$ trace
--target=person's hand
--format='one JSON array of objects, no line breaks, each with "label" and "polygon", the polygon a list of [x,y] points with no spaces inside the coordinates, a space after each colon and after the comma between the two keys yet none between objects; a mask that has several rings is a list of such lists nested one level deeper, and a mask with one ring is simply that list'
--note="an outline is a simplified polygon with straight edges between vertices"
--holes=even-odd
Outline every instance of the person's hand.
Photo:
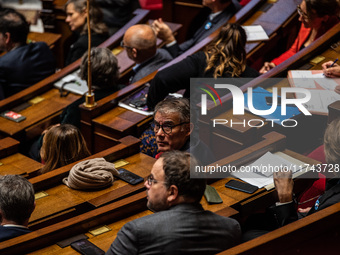
[{"label": "person's hand", "polygon": [[301,213],[308,213],[311,209],[311,207],[306,207],[308,208],[300,208],[297,210]]},{"label": "person's hand", "polygon": [[275,187],[277,191],[279,200],[282,204],[283,203],[289,202],[293,200],[293,189],[294,183],[292,179],[292,172],[290,171],[279,171],[274,173],[273,175]]},{"label": "person's hand", "polygon": [[156,34],[156,36],[162,40],[167,44],[172,42],[176,40],[175,39],[171,30],[167,24],[163,22],[161,18],[155,20],[154,21],[151,26],[154,31]]},{"label": "person's hand", "polygon": [[[322,66],[324,75],[328,77],[333,78],[340,77],[340,67],[339,65],[335,63],[333,66],[334,67],[330,67],[333,63],[333,61],[329,61],[322,64]],[[338,93],[336,90],[335,91]]]},{"label": "person's hand", "polygon": [[259,73],[263,74],[267,72],[273,68],[277,66],[273,63],[271,62],[265,62],[263,66],[260,70]]}]

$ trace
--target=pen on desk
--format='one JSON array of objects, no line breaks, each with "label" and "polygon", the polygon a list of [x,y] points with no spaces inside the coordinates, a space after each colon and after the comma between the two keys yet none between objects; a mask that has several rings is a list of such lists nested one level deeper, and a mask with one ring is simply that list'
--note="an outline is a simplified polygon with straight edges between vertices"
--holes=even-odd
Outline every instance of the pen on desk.
[{"label": "pen on desk", "polygon": [[332,67],[333,67],[338,60],[338,58],[334,60],[334,62],[329,66]]}]

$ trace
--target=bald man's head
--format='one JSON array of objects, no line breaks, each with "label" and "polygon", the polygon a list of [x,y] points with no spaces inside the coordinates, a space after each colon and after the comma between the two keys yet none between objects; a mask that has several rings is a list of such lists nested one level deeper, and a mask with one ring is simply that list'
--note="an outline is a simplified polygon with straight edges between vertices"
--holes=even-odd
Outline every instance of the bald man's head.
[{"label": "bald man's head", "polygon": [[128,56],[132,59],[138,63],[140,63],[149,58],[150,58],[156,54],[156,39],[157,41],[156,35],[152,29],[149,25],[140,24],[136,25],[130,27],[126,32],[123,39],[124,45],[127,46]]}]

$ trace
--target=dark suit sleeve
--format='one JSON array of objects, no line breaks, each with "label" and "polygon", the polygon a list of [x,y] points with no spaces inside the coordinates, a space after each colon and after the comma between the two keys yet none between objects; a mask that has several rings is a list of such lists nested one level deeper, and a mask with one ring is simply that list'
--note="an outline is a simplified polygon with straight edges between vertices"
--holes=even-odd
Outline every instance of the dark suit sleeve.
[{"label": "dark suit sleeve", "polygon": [[179,90],[184,89],[190,89],[190,77],[197,77],[201,74],[202,65],[204,69],[205,63],[205,56],[203,52],[200,52],[188,57],[181,61],[157,73],[151,83],[147,99],[147,104],[150,109],[154,109],[157,103],[163,100],[169,93],[173,93]]},{"label": "dark suit sleeve", "polygon": [[283,226],[295,221],[298,220],[298,215],[296,211],[296,209],[294,205],[294,202],[292,202],[287,204],[275,206],[277,205],[275,205],[269,208],[269,210],[274,216],[278,224],[278,226]]},{"label": "dark suit sleeve", "polygon": [[128,223],[124,225],[118,233],[116,238],[106,253],[106,255],[121,254],[130,254],[128,255],[138,254],[138,245],[137,228],[133,222],[128,222]]}]

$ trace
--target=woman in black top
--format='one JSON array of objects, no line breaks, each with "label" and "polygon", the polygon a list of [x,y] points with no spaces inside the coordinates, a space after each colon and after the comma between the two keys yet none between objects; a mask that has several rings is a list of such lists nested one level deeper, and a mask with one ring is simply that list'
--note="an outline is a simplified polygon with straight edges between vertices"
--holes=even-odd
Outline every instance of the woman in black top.
[{"label": "woman in black top", "polygon": [[[87,19],[87,11],[86,0],[69,0],[66,4],[66,12],[67,16],[65,21],[69,24],[70,28],[74,33],[77,38],[75,42],[70,47],[65,63],[65,65],[68,65],[79,59],[88,48],[88,42]],[[108,38],[108,29],[102,20],[103,16],[101,11],[98,7],[93,0],[90,0],[90,17],[91,37],[92,47],[97,46],[103,42]]]},{"label": "woman in black top", "polygon": [[155,105],[166,97],[168,93],[172,93],[182,89],[186,89],[184,96],[189,96],[190,84],[190,78],[197,78],[201,77],[208,78],[215,78],[222,77],[226,78],[237,77],[256,77],[260,74],[255,70],[247,66],[246,65],[246,54],[245,50],[246,38],[246,34],[243,28],[237,24],[226,24],[221,30],[217,38],[216,38],[202,51],[196,53],[173,65],[157,73],[154,79],[152,80],[147,99],[148,108],[153,109]]}]

